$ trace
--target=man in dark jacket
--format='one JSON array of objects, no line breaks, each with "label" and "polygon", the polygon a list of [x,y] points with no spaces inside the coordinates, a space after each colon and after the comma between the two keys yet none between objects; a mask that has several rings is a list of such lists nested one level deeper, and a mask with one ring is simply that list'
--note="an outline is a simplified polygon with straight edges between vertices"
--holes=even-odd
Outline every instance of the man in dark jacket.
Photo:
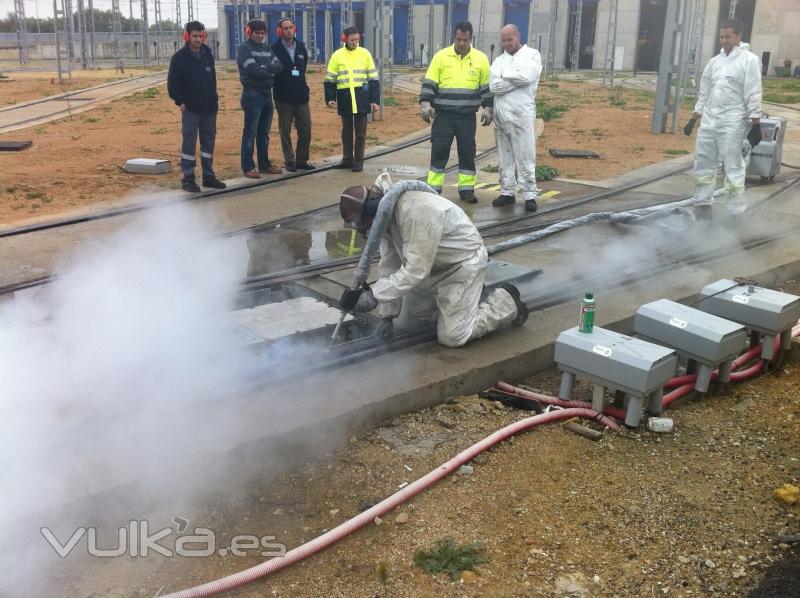
[{"label": "man in dark jacket", "polygon": [[[244,112],[244,124],[241,145],[241,165],[244,175],[249,178],[260,178],[260,174],[279,174],[283,171],[278,167],[272,165],[268,157],[269,132],[273,115],[272,92],[274,76],[283,70],[283,64],[276,58],[266,41],[266,24],[262,19],[252,19],[244,31],[249,38],[237,48],[237,64],[242,85],[241,107]],[[258,170],[253,160],[254,144],[256,149]]]},{"label": "man in dark jacket", "polygon": [[201,192],[200,187],[195,183],[196,144],[199,133],[203,186],[218,189],[226,188],[225,184],[217,179],[213,170],[213,153],[215,142],[218,101],[214,60],[211,49],[204,43],[207,36],[204,25],[196,20],[186,24],[184,36],[185,46],[171,57],[168,75],[168,94],[182,111],[182,141],[181,154],[182,188],[190,192]]},{"label": "man in dark jacket", "polygon": [[325,103],[330,107],[336,107],[342,121],[343,159],[335,168],[348,168],[355,172],[363,171],[363,163],[367,124],[367,116],[369,112],[378,110],[380,98],[380,83],[372,56],[368,50],[359,46],[361,37],[357,27],[348,27],[343,32],[344,46],[332,54],[327,66],[327,72],[324,82]]},{"label": "man in dark jacket", "polygon": [[[309,105],[309,88],[306,81],[306,71],[308,63],[308,55],[305,45],[296,38],[296,28],[292,19],[287,17],[278,21],[279,38],[272,46],[273,52],[283,65],[283,71],[276,75],[273,93],[278,116],[280,135],[286,170],[293,173],[299,170],[311,170],[315,167],[308,163],[311,134],[311,115]],[[296,153],[292,149],[291,131],[293,122],[297,130],[297,140]]]}]

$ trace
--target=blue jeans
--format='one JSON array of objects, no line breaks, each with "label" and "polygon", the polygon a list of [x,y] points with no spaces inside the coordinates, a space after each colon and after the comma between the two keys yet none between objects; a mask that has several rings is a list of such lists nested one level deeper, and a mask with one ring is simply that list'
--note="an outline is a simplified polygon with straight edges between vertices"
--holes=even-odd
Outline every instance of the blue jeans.
[{"label": "blue jeans", "polygon": [[240,151],[242,172],[248,172],[256,168],[253,158],[253,150],[255,145],[259,170],[267,170],[271,165],[268,155],[269,133],[273,115],[273,107],[271,95],[257,91],[244,89],[242,93],[240,104],[244,114],[244,124]]},{"label": "blue jeans", "polygon": [[201,163],[203,180],[207,180],[215,177],[213,166],[213,155],[216,131],[216,113],[206,114],[196,114],[187,110],[182,113],[182,134],[181,161],[182,181],[195,180],[196,154],[196,144],[198,136],[200,140]]}]

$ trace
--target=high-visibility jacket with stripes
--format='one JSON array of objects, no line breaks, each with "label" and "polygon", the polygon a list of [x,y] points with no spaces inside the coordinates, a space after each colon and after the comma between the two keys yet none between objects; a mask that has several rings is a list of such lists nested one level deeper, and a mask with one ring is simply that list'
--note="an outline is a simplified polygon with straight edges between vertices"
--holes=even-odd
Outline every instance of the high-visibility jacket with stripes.
[{"label": "high-visibility jacket with stripes", "polygon": [[362,114],[370,112],[370,104],[380,102],[380,86],[377,72],[373,58],[369,51],[361,47],[350,50],[345,46],[333,53],[327,65],[327,73],[324,81],[325,103],[336,100],[339,115],[352,114]]},{"label": "high-visibility jacket with stripes", "polygon": [[491,107],[493,103],[493,96],[489,89],[490,65],[487,55],[472,47],[464,57],[457,55],[454,45],[441,50],[434,55],[422,83],[420,102],[428,101],[438,110],[466,113],[475,113],[479,107]]}]

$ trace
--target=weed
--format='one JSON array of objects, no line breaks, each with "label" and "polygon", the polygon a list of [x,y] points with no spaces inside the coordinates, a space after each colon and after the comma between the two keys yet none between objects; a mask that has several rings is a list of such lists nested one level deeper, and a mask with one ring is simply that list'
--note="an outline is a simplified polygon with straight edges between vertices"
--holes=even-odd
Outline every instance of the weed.
[{"label": "weed", "polygon": [[160,127],[160,128],[153,129],[150,134],[163,134],[168,132],[168,129],[164,127]]},{"label": "weed", "polygon": [[779,92],[768,92],[763,95],[763,100],[767,102],[793,104],[800,103],[800,94],[785,93]]},{"label": "weed", "polygon": [[130,124],[149,124],[151,121],[148,119],[138,119],[130,122]]},{"label": "weed", "polygon": [[83,117],[84,122],[87,123],[95,123],[99,122],[99,119],[92,117]]},{"label": "weed", "polygon": [[34,132],[38,135],[44,134],[46,131],[46,127],[40,126],[42,127],[34,127]]},{"label": "weed", "polygon": [[25,194],[26,199],[39,199],[44,197],[44,193],[36,191],[32,192],[29,192]]},{"label": "weed", "polygon": [[385,561],[380,561],[378,565],[376,570],[379,582],[383,585],[386,585],[388,577],[388,567]]},{"label": "weed", "polygon": [[631,149],[636,152],[639,153],[640,153],[644,151],[644,147],[642,146],[632,146]]},{"label": "weed", "polygon": [[438,539],[430,551],[417,550],[414,554],[413,559],[414,564],[426,572],[434,575],[441,572],[447,572],[453,580],[458,580],[461,571],[475,571],[475,565],[486,562],[486,557],[480,554],[484,547],[478,542],[460,545],[452,538]]},{"label": "weed", "polygon": [[5,191],[12,194],[16,192],[17,191],[17,187],[15,186],[10,186],[5,188]]},{"label": "weed", "polygon": [[396,106],[400,105],[400,101],[393,97],[385,97],[384,100],[384,105],[387,106]]},{"label": "weed", "polygon": [[594,128],[592,129],[591,130],[591,134],[596,137],[599,138],[603,138],[604,134],[603,130],[599,128]]},{"label": "weed", "polygon": [[482,167],[481,166],[481,171],[489,173],[495,173],[499,172],[499,165],[489,164],[486,165]]},{"label": "weed", "polygon": [[79,135],[75,136],[71,136],[71,140],[76,141],[80,139],[82,137]]},{"label": "weed", "polygon": [[617,107],[622,107],[626,105],[626,99],[623,97],[621,88],[615,88],[611,93],[609,97],[609,101],[610,105]]},{"label": "weed", "polygon": [[550,105],[547,99],[536,99],[536,109],[537,115],[545,121],[553,120],[561,117],[564,113],[568,111],[569,107],[562,104]]},{"label": "weed", "polygon": [[52,200],[52,198],[45,196],[44,195],[41,199],[43,203],[50,203]]},{"label": "weed", "polygon": [[684,155],[689,153],[689,151],[688,150],[678,149],[666,149],[662,152],[667,155]]},{"label": "weed", "polygon": [[545,181],[550,180],[558,176],[559,172],[556,168],[542,164],[537,164],[535,167],[535,175],[537,181]]}]

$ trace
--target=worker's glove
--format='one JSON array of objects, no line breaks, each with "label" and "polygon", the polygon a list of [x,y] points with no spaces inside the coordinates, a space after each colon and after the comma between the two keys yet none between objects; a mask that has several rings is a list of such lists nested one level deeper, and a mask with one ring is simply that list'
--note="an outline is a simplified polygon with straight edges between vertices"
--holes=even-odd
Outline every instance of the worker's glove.
[{"label": "worker's glove", "polygon": [[761,132],[760,123],[754,123],[751,128],[747,135],[747,139],[753,149],[755,147],[761,142]]},{"label": "worker's glove", "polygon": [[385,339],[393,337],[393,318],[389,317],[381,318],[375,329],[373,334],[375,338],[380,339]]},{"label": "worker's glove", "polygon": [[435,114],[435,110],[432,106],[430,102],[426,101],[420,102],[420,115],[422,119],[426,122],[430,123],[432,118],[434,118]]},{"label": "worker's glove", "polygon": [[371,311],[377,307],[378,303],[374,296],[369,288],[365,288],[358,298],[353,309],[354,312],[364,313]]},{"label": "worker's glove", "polygon": [[342,294],[340,301],[340,307],[342,311],[348,312],[353,311],[359,298],[364,290],[363,286],[356,289],[346,289]]},{"label": "worker's glove", "polygon": [[691,136],[693,130],[696,124],[697,120],[698,119],[692,118],[687,123],[683,129],[684,134],[688,137]]},{"label": "worker's glove", "polygon": [[492,123],[493,119],[493,107],[486,107],[481,115],[480,120],[482,126],[488,126]]}]

